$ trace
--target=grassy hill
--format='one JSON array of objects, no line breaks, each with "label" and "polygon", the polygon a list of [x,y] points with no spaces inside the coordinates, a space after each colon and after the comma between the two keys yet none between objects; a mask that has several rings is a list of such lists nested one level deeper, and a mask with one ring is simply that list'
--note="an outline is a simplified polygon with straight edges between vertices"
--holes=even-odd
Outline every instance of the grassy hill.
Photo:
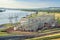
[{"label": "grassy hill", "polygon": [[[39,37],[28,39],[25,40],[52,40],[56,39],[60,38],[60,33],[56,34],[48,35],[40,37]],[[59,40],[60,40],[60,39],[59,39]]]},{"label": "grassy hill", "polygon": [[[34,13],[33,13],[26,17],[31,18],[40,17],[38,16],[49,14],[46,12],[39,12],[38,14]],[[11,27],[12,27],[16,24],[19,24],[20,26],[20,23],[15,23],[11,25],[10,23],[6,23],[8,24],[4,24],[0,25],[0,26],[4,26],[6,28],[4,29]],[[58,22],[59,24],[60,22],[60,13],[55,13],[55,18]],[[52,14],[54,13],[50,13],[50,15]]]},{"label": "grassy hill", "polygon": [[15,25],[16,24],[17,25],[18,24],[19,27],[20,25],[20,23],[14,23],[15,24],[6,23],[8,24],[4,24],[0,25],[0,31],[2,31],[8,29],[10,27],[14,27]]},{"label": "grassy hill", "polygon": [[[32,14],[27,17],[29,18],[34,18],[39,16],[49,14],[47,13],[49,12],[41,12],[37,14],[36,13],[32,13]],[[55,15],[55,19],[59,22],[57,23],[60,23],[60,13],[55,12],[57,13],[53,14],[55,13],[49,13],[50,15]]]}]

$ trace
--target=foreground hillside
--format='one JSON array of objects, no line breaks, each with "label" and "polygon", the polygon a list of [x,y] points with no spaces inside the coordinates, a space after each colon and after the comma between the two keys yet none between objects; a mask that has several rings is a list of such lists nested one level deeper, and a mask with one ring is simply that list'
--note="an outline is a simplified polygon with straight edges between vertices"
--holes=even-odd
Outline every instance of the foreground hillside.
[{"label": "foreground hillside", "polygon": [[34,13],[30,15],[29,14],[28,18],[33,18],[38,17],[42,15],[47,15],[45,14],[49,15],[53,15],[54,16],[55,14],[55,18],[58,22],[60,19],[60,13],[54,13],[56,14],[52,13],[44,12],[40,12],[37,14]]},{"label": "foreground hillside", "polygon": [[56,33],[58,34],[52,34],[40,37],[39,37],[28,39],[25,40],[60,40],[60,33]]},{"label": "foreground hillside", "polygon": [[[40,12],[37,14],[33,13],[25,17],[31,18],[40,17],[38,16],[49,14],[46,12]],[[59,24],[60,22],[60,13],[56,13],[55,12],[55,18],[58,22]],[[13,27],[14,25],[13,23],[12,25],[8,23],[9,24],[5,24],[1,25],[0,26],[2,26],[6,28]],[[50,15],[54,14],[54,13],[49,13]],[[17,23],[18,24],[21,22]]]}]

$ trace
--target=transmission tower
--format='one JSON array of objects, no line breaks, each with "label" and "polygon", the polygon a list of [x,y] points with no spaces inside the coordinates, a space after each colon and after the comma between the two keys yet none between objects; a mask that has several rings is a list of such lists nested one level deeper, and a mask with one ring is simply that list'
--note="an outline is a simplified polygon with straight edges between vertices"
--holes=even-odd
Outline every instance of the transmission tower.
[{"label": "transmission tower", "polygon": [[11,25],[11,27],[13,23],[12,22],[13,17],[11,17],[10,13],[9,15],[9,19],[8,17],[9,21],[9,22]]},{"label": "transmission tower", "polygon": [[18,27],[18,16],[17,12],[14,16],[15,20],[16,24],[15,22],[15,27]]}]

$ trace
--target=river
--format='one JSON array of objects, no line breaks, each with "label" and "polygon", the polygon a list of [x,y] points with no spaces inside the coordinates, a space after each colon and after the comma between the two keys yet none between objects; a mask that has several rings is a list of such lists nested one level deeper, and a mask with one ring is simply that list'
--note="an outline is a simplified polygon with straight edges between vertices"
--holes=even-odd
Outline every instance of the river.
[{"label": "river", "polygon": [[[22,19],[20,18],[22,17],[26,17],[24,16],[29,15],[33,12],[26,12],[28,11],[23,12],[25,11],[15,10],[7,10],[4,12],[0,12],[0,24],[1,24],[9,23],[9,19],[8,19],[10,14],[11,18],[12,16],[17,15],[18,15],[18,20]],[[14,20],[16,19],[12,19],[13,22],[16,22]]]}]

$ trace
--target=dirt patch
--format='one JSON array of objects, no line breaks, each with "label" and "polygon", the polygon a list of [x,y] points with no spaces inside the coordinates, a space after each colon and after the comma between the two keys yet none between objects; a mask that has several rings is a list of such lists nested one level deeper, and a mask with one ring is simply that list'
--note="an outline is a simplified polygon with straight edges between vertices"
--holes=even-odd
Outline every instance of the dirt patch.
[{"label": "dirt patch", "polygon": [[60,40],[60,38],[56,39],[51,39],[54,40]]},{"label": "dirt patch", "polygon": [[33,35],[38,33],[36,32],[23,32],[19,31],[10,32],[13,34],[24,35]]}]

